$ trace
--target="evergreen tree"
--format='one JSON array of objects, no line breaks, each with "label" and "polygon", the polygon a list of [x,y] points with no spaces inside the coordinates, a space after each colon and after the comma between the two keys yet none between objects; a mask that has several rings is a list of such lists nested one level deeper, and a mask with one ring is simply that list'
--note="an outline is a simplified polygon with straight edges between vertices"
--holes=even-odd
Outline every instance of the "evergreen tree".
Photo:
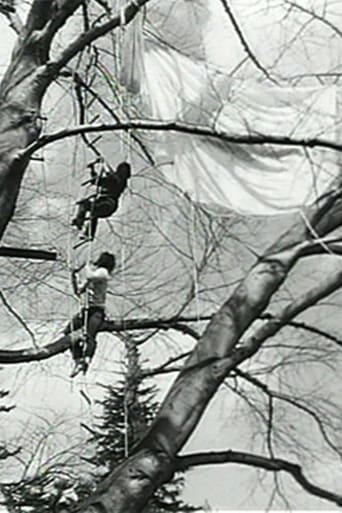
[{"label": "evergreen tree", "polygon": [[[142,376],[137,347],[133,340],[127,338],[126,342],[127,354],[127,363],[124,380],[119,381],[115,386],[105,386],[105,395],[103,400],[99,402],[102,407],[102,412],[99,417],[99,421],[92,432],[91,442],[95,443],[95,454],[92,460],[96,466],[101,466],[105,474],[109,473],[126,457],[130,454],[145,432],[147,428],[151,423],[158,409],[158,404],[156,400],[157,386],[148,386]],[[150,513],[189,512],[199,509],[183,502],[180,497],[184,482],[183,476],[179,473],[168,483],[160,487],[144,511]]]}]

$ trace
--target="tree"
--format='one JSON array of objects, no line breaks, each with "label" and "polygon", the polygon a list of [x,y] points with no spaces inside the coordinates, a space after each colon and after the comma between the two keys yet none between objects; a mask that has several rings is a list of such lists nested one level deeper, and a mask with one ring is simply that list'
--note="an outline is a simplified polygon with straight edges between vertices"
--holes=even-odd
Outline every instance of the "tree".
[{"label": "tree", "polygon": [[[341,180],[339,176],[328,193],[319,198],[300,216],[293,216],[279,235],[249,261],[250,266],[233,291],[225,287],[221,307],[210,310],[209,314],[195,317],[198,323],[208,321],[202,333],[191,330],[191,334],[198,341],[186,358],[154,421],[131,455],[107,476],[92,496],[78,507],[81,513],[141,511],[158,487],[169,480],[175,471],[210,463],[239,463],[276,473],[287,472],[309,493],[341,505],[342,499],[339,494],[311,482],[302,469],[295,450],[296,460],[278,456],[278,447],[283,456],[286,442],[282,424],[279,420],[288,405],[307,415],[332,453],[339,454],[336,402],[329,404],[323,394],[318,396],[319,406],[312,407],[291,385],[283,392],[281,379],[273,378],[275,369],[293,359],[303,363],[304,357],[313,358],[319,363],[322,340],[341,346],[335,334],[304,321],[293,320],[340,288],[342,274],[338,265],[329,273],[321,271],[314,286],[305,288],[302,294],[296,292],[295,298],[285,294],[286,288],[299,276],[310,257],[317,257],[317,266],[327,259],[341,255],[339,232],[341,225]],[[87,25],[86,6],[81,0],[58,1],[34,0],[25,23],[21,28],[12,17],[12,9],[5,10],[19,34],[18,41],[0,89],[0,187],[1,232],[3,234],[13,214],[23,177],[30,158],[34,152],[57,140],[82,134],[132,129],[153,131],[170,130],[209,136],[235,144],[253,144],[270,143],[310,147],[323,146],[333,151],[340,151],[340,145],[333,141],[319,140],[282,140],[251,135],[248,131],[237,138],[215,132],[214,127],[200,128],[180,123],[160,123],[156,120],[113,120],[109,123],[84,125],[41,136],[41,103],[48,88],[60,75],[76,77],[66,66],[99,38],[132,19],[148,0],[136,0],[125,7],[124,16],[109,13],[105,2],[96,2],[109,18],[103,23],[101,14],[94,25]],[[248,404],[262,426],[263,453],[230,450],[196,454],[179,455],[220,386],[227,384]],[[160,318],[128,319],[106,324],[105,329],[116,331],[176,327],[188,332],[194,317],[181,316],[179,308],[178,313]],[[67,337],[42,347],[0,351],[0,362],[4,364],[20,363],[45,359],[65,351],[71,343]],[[282,5],[284,20],[301,12],[307,22],[300,18],[300,28],[323,26],[335,38],[341,35],[326,12],[321,13],[320,7],[307,9],[298,3],[284,1]],[[278,61],[291,46],[281,48],[276,59],[266,68],[256,56],[226,1],[221,0],[247,56],[252,70],[271,80]],[[321,337],[304,354],[302,345],[275,343],[272,360],[264,356],[277,334],[291,326]],[[52,45],[56,35],[81,6],[84,10],[85,30],[59,52]],[[256,364],[265,357],[264,381],[250,372],[246,363]],[[336,353],[327,351],[323,354],[327,365],[334,369]],[[154,374],[176,368],[172,360],[152,370]],[[212,233],[228,237],[219,222]],[[209,264],[213,252],[208,251],[202,265]],[[322,421],[323,413],[327,411],[331,408],[327,421]],[[320,80],[332,70],[316,74]],[[294,30],[293,41],[299,38]],[[193,288],[188,295],[194,297]],[[206,227],[213,225],[208,221]]]},{"label": "tree", "polygon": [[[142,437],[147,428],[152,422],[158,409],[158,404],[155,397],[157,391],[155,386],[149,386],[143,382],[138,349],[133,339],[127,339],[125,344],[127,348],[127,361],[123,381],[118,383],[114,386],[106,386],[104,399],[100,401],[102,410],[96,425],[89,430],[92,434],[90,442],[94,443],[95,455],[92,459],[93,464],[100,468],[104,467],[103,478],[113,471],[128,455]],[[185,503],[179,498],[183,485],[183,477],[179,475],[173,478],[171,482],[163,485],[154,495],[146,508],[147,513],[186,512],[194,511],[198,509]]]}]

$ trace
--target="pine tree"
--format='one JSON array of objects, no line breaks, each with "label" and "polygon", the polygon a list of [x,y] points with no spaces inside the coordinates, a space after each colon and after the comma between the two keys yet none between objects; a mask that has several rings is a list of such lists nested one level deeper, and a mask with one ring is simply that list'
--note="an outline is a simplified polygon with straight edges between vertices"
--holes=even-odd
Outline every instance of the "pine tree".
[{"label": "pine tree", "polygon": [[[127,361],[124,379],[120,381],[114,386],[105,386],[105,398],[99,402],[102,408],[102,412],[99,416],[99,421],[92,432],[91,442],[95,443],[95,455],[93,459],[94,464],[103,468],[105,474],[114,469],[133,449],[151,423],[158,409],[158,403],[155,397],[158,391],[156,386],[147,386],[142,376],[139,360],[139,353],[136,345],[132,339],[126,339]],[[184,483],[184,476],[180,474],[172,478],[170,482],[160,487],[146,508],[144,513],[153,513],[188,512],[195,511],[199,508],[187,504],[182,501],[180,496]]]}]

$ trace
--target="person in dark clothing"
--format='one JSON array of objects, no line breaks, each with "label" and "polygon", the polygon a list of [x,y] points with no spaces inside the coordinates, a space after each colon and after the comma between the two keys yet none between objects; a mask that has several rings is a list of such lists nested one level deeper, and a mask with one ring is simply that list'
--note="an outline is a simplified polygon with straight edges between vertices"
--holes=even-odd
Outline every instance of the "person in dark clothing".
[{"label": "person in dark clothing", "polygon": [[115,172],[109,170],[98,174],[92,166],[91,171],[91,178],[86,182],[96,186],[97,190],[95,194],[83,199],[78,202],[78,210],[76,216],[72,221],[72,225],[76,226],[80,231],[85,223],[87,214],[89,213],[88,224],[85,229],[84,233],[84,237],[94,238],[99,218],[105,218],[109,217],[117,210],[119,203],[119,199],[127,186],[127,182],[131,175],[131,168],[130,164],[126,162],[122,162],[117,167]]},{"label": "person in dark clothing", "polygon": [[[73,287],[76,295],[80,296],[85,293],[85,300],[82,308],[74,317],[64,330],[64,334],[68,335],[84,328],[86,333],[76,336],[72,343],[71,350],[75,365],[70,377],[75,377],[81,370],[85,373],[94,354],[96,349],[96,335],[105,317],[105,310],[106,294],[109,280],[116,263],[114,254],[106,252],[102,252],[95,263],[89,265],[83,264],[72,272]],[[85,280],[82,286],[79,289],[76,276],[83,268]]]}]

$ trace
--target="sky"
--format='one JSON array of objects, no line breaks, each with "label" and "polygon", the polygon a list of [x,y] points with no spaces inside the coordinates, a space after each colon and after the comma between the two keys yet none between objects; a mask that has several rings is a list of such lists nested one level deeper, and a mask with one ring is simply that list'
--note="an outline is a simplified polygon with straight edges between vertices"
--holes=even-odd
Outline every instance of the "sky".
[{"label": "sky", "polygon": [[1,17],[0,21],[1,25],[1,34],[0,57],[0,72],[2,76],[6,68],[10,58],[10,51],[12,50],[15,39],[14,34],[13,36],[13,31],[8,25]]},{"label": "sky", "polygon": [[[114,369],[111,360],[119,360],[122,355],[122,347],[119,342],[113,346],[113,342],[107,340],[104,344],[104,350],[98,355],[86,379],[73,382],[68,378],[71,363],[68,355],[63,355],[47,366],[34,365],[18,367],[17,374],[11,373],[13,382],[8,381],[17,405],[18,423],[16,429],[20,429],[34,410],[36,415],[53,407],[62,413],[72,409],[76,417],[78,414],[90,419],[94,414],[79,393],[84,390],[94,402],[98,392],[95,386],[97,379],[97,369],[101,369],[105,380],[110,380]],[[212,507],[232,510],[251,509],[262,509],[267,501],[269,480],[264,481],[264,491],[260,491],[257,497],[246,497],[246,492],[254,478],[254,470],[240,469],[238,473],[235,466],[226,465],[221,467],[203,468],[192,471],[188,474],[185,495],[185,499],[199,503],[207,501]],[[190,451],[226,448],[229,439],[229,447],[238,448],[250,434],[249,427],[237,417],[239,413],[235,411],[235,399],[221,389],[211,404],[205,418],[192,437],[185,450]],[[239,8],[245,8],[249,14],[245,26],[251,39],[263,58],[270,63],[272,56],[273,48],[264,49],[268,44],[266,38],[261,41],[256,21],[269,27],[273,24],[265,5],[271,2],[264,2],[265,10],[261,9],[261,2],[244,0],[239,3]],[[221,66],[224,61],[233,68],[244,54],[237,41],[223,48],[221,35],[217,33],[208,36],[208,43],[213,55],[219,56],[217,64]],[[304,494],[289,478],[286,482],[293,497],[297,497],[296,509],[332,509],[329,504]],[[14,40],[11,29],[0,19],[1,40],[0,49],[0,71],[5,69],[11,47]],[[303,54],[296,53],[296,62],[291,64],[294,73],[310,60]],[[340,482],[341,474],[327,464],[323,470],[331,474],[332,486]],[[153,345],[146,355],[152,363],[159,363],[155,358],[157,350]],[[316,66],[321,65],[320,50],[315,49]],[[165,391],[168,382],[160,380],[161,389]],[[176,342],[184,347],[189,342],[182,339]],[[284,36],[283,29],[279,29],[279,38]],[[287,69],[290,64],[285,61],[282,66]],[[336,59],[333,53],[328,52],[332,60]],[[232,430],[232,423],[240,427]],[[319,468],[316,473],[323,472]]]}]

